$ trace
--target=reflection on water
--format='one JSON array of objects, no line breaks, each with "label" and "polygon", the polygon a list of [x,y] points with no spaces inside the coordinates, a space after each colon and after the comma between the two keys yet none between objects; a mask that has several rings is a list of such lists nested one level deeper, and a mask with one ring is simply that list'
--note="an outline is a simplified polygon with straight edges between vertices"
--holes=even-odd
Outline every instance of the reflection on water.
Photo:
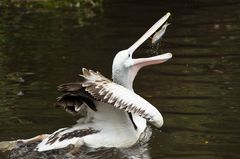
[{"label": "reflection on water", "polygon": [[142,159],[142,158],[146,159],[150,159],[148,148],[148,144],[137,144],[131,147],[132,148],[122,149],[112,148],[108,148],[100,147],[102,148],[93,149],[83,146],[80,149],[80,150],[74,153],[71,153],[72,150],[71,145],[66,148],[61,149],[57,150],[42,152],[33,151],[37,144],[31,144],[27,146],[25,145],[21,145],[16,149],[12,150],[9,156],[14,159],[23,158],[28,157],[28,158],[49,159],[54,159],[52,158],[61,159],[77,159],[81,158],[88,159],[111,159],[115,158],[130,159]]},{"label": "reflection on water", "polygon": [[57,96],[56,86],[61,83],[78,80],[76,75],[80,72],[81,67],[85,67],[98,70],[110,78],[112,60],[116,52],[128,47],[154,22],[168,11],[172,12],[171,24],[159,46],[151,48],[149,42],[135,53],[138,57],[158,52],[173,52],[173,60],[164,64],[147,68],[140,72],[135,82],[135,90],[159,108],[164,116],[165,122],[161,132],[155,129],[149,144],[150,156],[157,159],[161,158],[166,159],[181,158],[201,159],[240,158],[239,148],[240,144],[239,88],[240,84],[240,16],[240,3],[236,0],[224,1],[208,0],[182,1],[130,1],[118,0],[110,1],[106,0],[103,7],[104,12],[89,21],[89,25],[83,26],[78,23],[78,15],[70,9],[66,10],[53,10],[46,12],[26,12],[10,9],[1,12],[0,27],[0,140],[9,140],[23,137],[28,138],[38,134],[51,132],[59,128],[73,124],[75,119],[60,110],[55,109],[52,104]]}]

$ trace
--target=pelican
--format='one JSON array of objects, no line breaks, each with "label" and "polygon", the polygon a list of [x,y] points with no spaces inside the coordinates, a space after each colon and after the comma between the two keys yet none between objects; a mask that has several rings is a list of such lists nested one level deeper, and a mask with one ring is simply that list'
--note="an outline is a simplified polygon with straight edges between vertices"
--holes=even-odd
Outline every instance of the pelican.
[{"label": "pelican", "polygon": [[161,128],[163,124],[163,118],[160,112],[151,104],[140,96],[135,93],[133,89],[133,84],[135,77],[140,69],[146,66],[163,63],[172,57],[172,53],[167,53],[151,57],[134,59],[132,56],[135,50],[165,23],[171,14],[169,12],[159,20],[138,40],[130,47],[117,53],[113,61],[112,70],[112,80],[105,77],[99,72],[83,68],[81,76],[84,81],[73,83],[69,83],[63,84],[58,87],[59,91],[63,92],[63,95],[57,98],[56,105],[62,107],[67,111],[73,114],[84,114],[85,116],[79,119],[75,125],[57,130],[51,134],[40,135],[31,139],[21,140],[22,142],[27,143],[38,140],[41,140],[35,150],[40,152],[45,151],[64,148],[72,144],[76,149],[84,145],[94,148],[103,147],[108,147],[127,148],[142,140],[146,134],[144,134],[148,122],[157,128]]}]

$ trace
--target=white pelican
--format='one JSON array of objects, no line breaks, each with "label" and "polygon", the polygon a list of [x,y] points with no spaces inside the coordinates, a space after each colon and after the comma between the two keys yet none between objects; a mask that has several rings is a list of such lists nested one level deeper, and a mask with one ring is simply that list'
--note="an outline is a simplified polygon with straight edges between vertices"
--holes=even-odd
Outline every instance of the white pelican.
[{"label": "white pelican", "polygon": [[37,140],[41,140],[41,141],[36,148],[36,151],[45,151],[63,148],[73,144],[77,148],[83,145],[94,148],[103,147],[115,147],[120,148],[129,147],[133,145],[144,137],[144,131],[147,126],[147,121],[159,129],[163,124],[163,118],[160,112],[152,105],[147,101],[135,93],[132,88],[134,79],[137,73],[142,67],[155,64],[163,63],[172,57],[172,53],[168,53],[146,58],[133,59],[132,56],[134,51],[160,27],[164,24],[170,15],[170,13],[168,13],[158,21],[138,40],[130,47],[128,49],[118,52],[113,61],[112,70],[112,80],[108,79],[99,73],[94,71],[83,68],[81,76],[84,78],[84,82],[62,84],[58,87],[60,91],[65,93],[57,99],[57,105],[65,108],[69,112],[76,114],[84,112],[87,114],[84,118],[80,118],[74,126],[60,129],[51,134],[41,135],[31,139],[21,140],[22,142],[27,143]]}]

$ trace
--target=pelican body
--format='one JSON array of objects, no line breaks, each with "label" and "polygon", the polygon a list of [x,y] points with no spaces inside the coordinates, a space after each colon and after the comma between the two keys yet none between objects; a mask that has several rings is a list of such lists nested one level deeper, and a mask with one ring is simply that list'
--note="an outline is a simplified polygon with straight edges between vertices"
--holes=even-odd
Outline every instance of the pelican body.
[{"label": "pelican body", "polygon": [[67,83],[59,86],[58,90],[64,93],[63,95],[57,98],[56,105],[64,108],[68,112],[75,114],[84,114],[85,116],[79,119],[74,126],[60,129],[51,134],[44,136],[43,140],[38,145],[35,150],[40,151],[45,151],[63,148],[72,145],[79,147],[83,145],[94,148],[103,147],[113,147],[124,148],[132,146],[144,137],[144,132],[147,127],[147,122],[151,123],[154,127],[160,128],[163,124],[163,118],[160,112],[151,104],[140,96],[135,93],[133,89],[133,83],[136,75],[141,68],[150,65],[163,63],[172,57],[172,53],[167,53],[151,57],[134,59],[132,56],[135,50],[146,40],[160,27],[164,24],[170,15],[170,13],[168,13],[158,21],[138,40],[130,47],[128,49],[118,52],[113,60],[112,71],[112,80],[105,77],[101,73],[83,68],[81,76],[84,81],[73,83]]}]

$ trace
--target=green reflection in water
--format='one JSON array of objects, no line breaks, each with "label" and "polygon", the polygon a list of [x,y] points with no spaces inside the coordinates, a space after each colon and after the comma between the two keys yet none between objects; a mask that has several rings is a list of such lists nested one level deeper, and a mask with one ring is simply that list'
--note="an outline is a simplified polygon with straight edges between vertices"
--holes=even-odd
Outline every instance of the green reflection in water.
[{"label": "green reflection in water", "polygon": [[[0,96],[1,140],[9,140],[15,138],[30,137],[40,133],[53,131],[62,126],[74,123],[75,118],[68,116],[64,112],[57,110],[53,107],[54,100],[57,96],[56,87],[59,83],[54,77],[60,73],[64,73],[64,77],[67,78],[67,74],[72,71],[67,72],[64,68],[72,62],[66,59],[68,53],[76,49],[71,46],[79,46],[74,38],[77,38],[76,33],[84,32],[84,26],[90,25],[96,15],[102,13],[102,1],[93,2],[75,1],[68,2],[64,1],[41,1],[37,2],[7,1],[3,1],[0,5],[1,10],[0,27]],[[55,118],[62,115],[67,119],[57,124]],[[53,123],[45,124],[41,126],[35,126],[41,123],[48,123],[48,121],[53,121]],[[61,81],[67,81],[60,78]],[[61,65],[61,67],[56,66]]]}]

